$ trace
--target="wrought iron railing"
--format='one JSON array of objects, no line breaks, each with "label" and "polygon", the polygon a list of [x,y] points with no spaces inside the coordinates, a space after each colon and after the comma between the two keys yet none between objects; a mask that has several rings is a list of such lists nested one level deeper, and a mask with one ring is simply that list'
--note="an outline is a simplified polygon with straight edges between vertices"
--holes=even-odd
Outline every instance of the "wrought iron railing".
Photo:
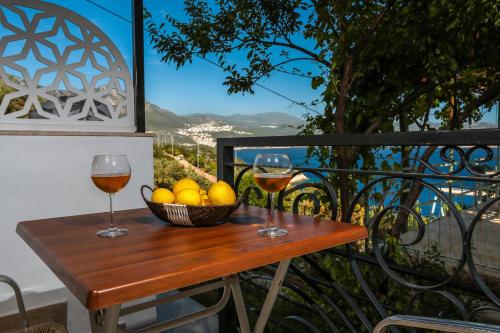
[{"label": "wrought iron railing", "polygon": [[[338,169],[321,162],[317,167],[297,166],[295,175],[307,175],[301,182],[294,183],[278,195],[277,209],[341,219],[342,222],[363,224],[369,228],[369,238],[365,241],[303,257],[293,261],[277,307],[272,316],[270,331],[313,332],[358,332],[371,331],[380,320],[396,313],[436,316],[466,320],[491,322],[500,321],[500,266],[495,266],[500,260],[500,223],[498,187],[500,182],[498,167],[498,147],[500,143],[500,129],[445,132],[397,133],[374,135],[353,134],[337,135],[227,138],[219,139],[217,143],[218,178],[233,184],[239,191],[252,184],[250,161],[235,160],[235,148],[290,147],[309,147],[309,154],[317,147],[328,147],[327,153],[334,157],[340,147],[350,147],[358,152],[389,147],[396,156],[389,162],[381,158],[373,163],[371,168]],[[259,307],[260,291],[266,291],[273,266],[242,274],[249,311]],[[348,175],[350,197],[343,217],[339,210],[339,186],[347,186],[336,181],[337,175]],[[457,189],[460,185],[477,197],[466,205]],[[431,197],[435,205],[439,205],[439,216],[431,212],[420,197]],[[270,205],[256,187],[252,204]],[[231,331],[229,322],[225,316],[220,332]],[[364,164],[361,157],[357,164]],[[484,265],[486,255],[489,263]]]}]

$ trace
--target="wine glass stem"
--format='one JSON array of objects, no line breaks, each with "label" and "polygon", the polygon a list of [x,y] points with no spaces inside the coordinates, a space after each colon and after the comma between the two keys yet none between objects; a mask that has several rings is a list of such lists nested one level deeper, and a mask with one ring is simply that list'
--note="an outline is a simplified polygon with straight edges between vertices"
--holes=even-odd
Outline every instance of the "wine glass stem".
[{"label": "wine glass stem", "polygon": [[110,203],[110,222],[109,229],[113,229],[117,227],[116,226],[114,223],[113,214],[113,201],[114,193],[110,193],[109,195]]},{"label": "wine glass stem", "polygon": [[269,227],[270,229],[274,228],[274,193],[270,193],[270,212]]}]

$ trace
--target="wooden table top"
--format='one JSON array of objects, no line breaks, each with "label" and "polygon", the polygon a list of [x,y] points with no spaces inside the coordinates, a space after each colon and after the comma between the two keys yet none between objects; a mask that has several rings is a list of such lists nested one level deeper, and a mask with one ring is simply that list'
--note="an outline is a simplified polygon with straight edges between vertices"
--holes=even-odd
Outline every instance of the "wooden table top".
[{"label": "wooden table top", "polygon": [[147,208],[115,212],[115,220],[119,227],[129,228],[129,235],[113,239],[96,237],[95,232],[108,226],[109,213],[102,213],[23,222],[18,224],[17,232],[57,276],[88,309],[98,309],[171,290],[188,286],[270,264],[276,262],[344,244],[367,237],[367,231],[364,227],[285,213],[276,212],[276,223],[289,231],[288,235],[274,239],[258,236],[257,231],[268,217],[268,209],[242,206],[232,215],[227,223],[212,227],[192,228],[170,226],[160,221]]}]

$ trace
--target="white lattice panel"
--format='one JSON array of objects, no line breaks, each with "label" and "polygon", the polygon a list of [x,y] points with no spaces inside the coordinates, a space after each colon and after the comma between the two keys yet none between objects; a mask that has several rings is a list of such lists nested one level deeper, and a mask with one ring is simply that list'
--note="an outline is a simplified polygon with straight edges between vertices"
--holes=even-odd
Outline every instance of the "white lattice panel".
[{"label": "white lattice panel", "polygon": [[102,131],[111,130],[135,130],[133,106],[133,87],[129,70],[123,57],[111,40],[95,25],[83,17],[65,8],[45,2],[33,0],[1,0],[0,8],[0,128],[17,129],[97,130]]}]

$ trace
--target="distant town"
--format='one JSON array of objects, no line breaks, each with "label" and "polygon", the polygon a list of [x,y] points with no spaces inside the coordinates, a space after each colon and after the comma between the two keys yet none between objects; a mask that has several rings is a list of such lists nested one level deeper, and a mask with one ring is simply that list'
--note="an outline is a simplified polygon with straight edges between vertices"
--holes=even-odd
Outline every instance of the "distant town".
[{"label": "distant town", "polygon": [[231,125],[223,125],[217,124],[214,120],[204,124],[186,124],[187,128],[178,129],[176,132],[177,134],[191,138],[196,144],[205,145],[211,147],[216,147],[216,138],[212,135],[216,133],[227,132],[233,133],[239,135],[251,135],[254,133],[239,130],[235,130],[235,126]]}]

